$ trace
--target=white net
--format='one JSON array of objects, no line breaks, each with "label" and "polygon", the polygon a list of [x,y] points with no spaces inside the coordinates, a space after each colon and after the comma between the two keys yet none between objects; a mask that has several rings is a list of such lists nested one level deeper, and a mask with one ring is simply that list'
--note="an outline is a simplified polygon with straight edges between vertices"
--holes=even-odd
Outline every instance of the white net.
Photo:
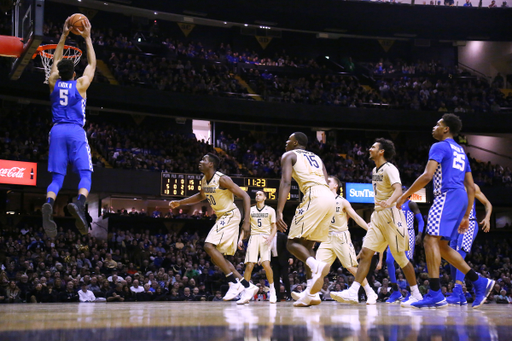
[{"label": "white net", "polygon": [[[53,63],[53,58],[55,50],[57,45],[55,43],[50,45],[44,45],[40,46],[39,50],[39,54],[41,58],[43,66],[45,70],[45,79],[44,83],[48,85],[48,80],[50,75]],[[63,59],[70,59],[74,62],[75,68],[79,62],[82,55],[82,51],[76,47],[68,46],[64,46],[63,53]]]}]

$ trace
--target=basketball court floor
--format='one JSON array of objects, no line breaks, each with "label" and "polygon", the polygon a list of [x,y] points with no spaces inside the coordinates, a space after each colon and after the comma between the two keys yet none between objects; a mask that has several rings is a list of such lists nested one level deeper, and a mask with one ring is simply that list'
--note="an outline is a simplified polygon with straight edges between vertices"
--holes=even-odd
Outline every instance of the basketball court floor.
[{"label": "basketball court floor", "polygon": [[248,305],[238,306],[233,302],[140,302],[134,303],[29,304],[0,305],[0,341],[101,340],[285,340],[289,341],[300,340],[451,340],[512,340],[512,307],[506,305],[488,304],[475,311],[470,307],[449,307],[442,309],[419,310],[381,303],[373,306],[359,305],[344,305],[334,302],[324,302],[318,306],[303,308],[294,308],[291,302],[281,302],[272,306],[267,302],[252,302]]}]

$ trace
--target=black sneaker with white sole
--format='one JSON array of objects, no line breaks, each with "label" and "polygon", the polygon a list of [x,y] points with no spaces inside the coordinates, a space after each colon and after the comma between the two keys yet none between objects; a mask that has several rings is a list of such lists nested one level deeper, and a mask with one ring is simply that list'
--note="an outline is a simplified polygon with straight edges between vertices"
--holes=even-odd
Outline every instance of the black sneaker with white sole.
[{"label": "black sneaker with white sole", "polygon": [[43,227],[47,236],[51,238],[55,238],[57,235],[57,226],[53,219],[53,206],[49,203],[44,203],[42,206],[42,217]]},{"label": "black sneaker with white sole", "polygon": [[87,235],[88,233],[88,229],[89,225],[86,218],[85,211],[85,205],[82,205],[78,202],[68,203],[67,207],[71,215],[76,219],[75,221],[75,225],[79,231],[82,235]]}]

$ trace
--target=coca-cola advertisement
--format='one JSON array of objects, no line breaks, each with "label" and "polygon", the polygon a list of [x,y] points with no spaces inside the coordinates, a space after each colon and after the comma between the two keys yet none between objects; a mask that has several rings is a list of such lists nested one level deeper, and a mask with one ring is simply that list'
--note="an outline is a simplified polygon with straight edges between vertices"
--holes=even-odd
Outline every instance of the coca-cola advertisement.
[{"label": "coca-cola advertisement", "polygon": [[4,160],[0,160],[0,183],[7,184],[23,185],[36,186],[37,174],[37,163],[16,161]]}]

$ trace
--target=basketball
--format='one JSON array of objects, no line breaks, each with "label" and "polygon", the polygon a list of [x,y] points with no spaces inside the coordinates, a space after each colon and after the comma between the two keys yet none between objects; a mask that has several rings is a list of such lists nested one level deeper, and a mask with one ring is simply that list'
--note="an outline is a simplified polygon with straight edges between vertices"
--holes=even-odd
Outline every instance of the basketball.
[{"label": "basketball", "polygon": [[78,13],[76,13],[71,16],[69,21],[71,29],[70,28],[72,34],[79,35],[81,30],[83,33],[84,27],[84,21],[88,19],[87,18],[84,14]]}]

